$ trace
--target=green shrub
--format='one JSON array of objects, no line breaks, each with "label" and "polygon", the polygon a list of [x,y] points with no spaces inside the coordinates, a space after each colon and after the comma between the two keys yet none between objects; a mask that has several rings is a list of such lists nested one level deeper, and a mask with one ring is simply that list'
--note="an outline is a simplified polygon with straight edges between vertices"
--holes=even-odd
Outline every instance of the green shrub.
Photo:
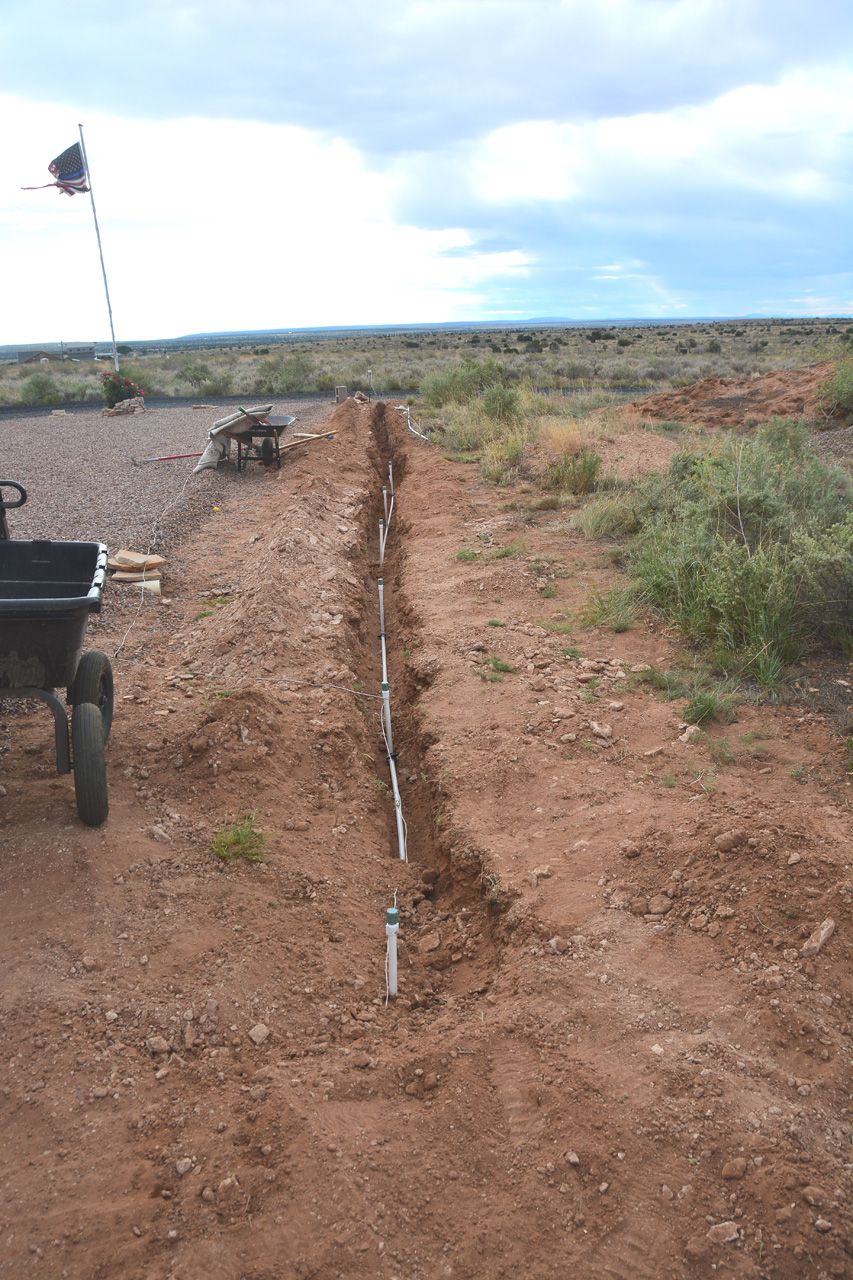
[{"label": "green shrub", "polygon": [[269,836],[255,825],[256,817],[255,811],[250,813],[238,813],[233,821],[223,823],[216,832],[211,842],[211,850],[214,855],[227,862],[242,860],[253,862],[263,861]]},{"label": "green shrub", "polygon": [[612,588],[607,594],[595,591],[582,606],[578,614],[578,619],[583,627],[606,626],[620,633],[630,629],[635,625],[638,617],[636,602],[637,591],[633,585]]},{"label": "green shrub", "polygon": [[580,529],[588,539],[598,539],[606,536],[619,537],[636,532],[639,526],[636,508],[630,493],[621,493],[612,495],[602,495],[594,498],[575,514],[571,523]]},{"label": "green shrub", "polygon": [[775,420],[750,442],[727,440],[716,452],[689,450],[674,456],[667,477],[649,477],[634,493],[643,527],[632,555],[632,566],[649,601],[665,611],[690,638],[708,644],[721,664],[736,661],[764,684],[777,683],[784,665],[801,657],[814,643],[849,623],[853,602],[853,515],[849,506],[847,477],[838,469],[827,465],[805,448],[806,428],[788,420]]},{"label": "green shrub", "polygon": [[826,414],[830,416],[841,413],[849,414],[853,412],[853,359],[847,359],[837,362],[833,376],[819,388],[819,393],[821,406]]},{"label": "green shrub", "polygon": [[32,375],[25,381],[21,389],[21,400],[23,404],[33,405],[50,401],[58,398],[58,388],[50,374],[40,372]]},{"label": "green shrub", "polygon": [[601,465],[601,456],[597,453],[585,448],[578,454],[565,453],[558,461],[547,463],[545,482],[547,488],[566,490],[578,494],[590,493],[595,489]]},{"label": "green shrub", "polygon": [[488,419],[494,422],[510,425],[520,422],[523,418],[520,393],[516,388],[493,384],[486,389],[483,398],[483,411]]}]

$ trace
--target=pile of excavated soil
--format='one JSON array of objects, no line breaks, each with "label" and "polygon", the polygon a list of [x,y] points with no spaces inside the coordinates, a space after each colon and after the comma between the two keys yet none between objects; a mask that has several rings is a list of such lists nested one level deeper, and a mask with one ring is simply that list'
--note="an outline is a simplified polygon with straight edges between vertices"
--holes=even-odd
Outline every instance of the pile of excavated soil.
[{"label": "pile of excavated soil", "polygon": [[833,366],[828,361],[798,369],[778,370],[746,379],[706,378],[682,389],[643,397],[630,405],[648,419],[700,424],[713,427],[732,427],[763,424],[775,417],[805,417],[813,422],[826,418],[819,402],[819,389],[832,374]]},{"label": "pile of excavated soil", "polygon": [[[522,1277],[793,1277],[853,1275],[851,1154],[850,783],[842,745],[812,708],[808,670],[797,705],[741,707],[736,724],[685,734],[682,701],[659,701],[648,675],[680,661],[674,637],[652,619],[618,635],[572,621],[589,594],[619,580],[606,558],[552,510],[518,519],[498,490],[407,434],[393,410],[346,403],[331,418],[339,433],[244,486],[221,478],[215,507],[174,546],[172,604],[145,604],[117,657],[117,710],[108,750],[111,816],[97,831],[78,824],[69,778],[55,778],[49,715],[8,715],[0,731],[0,927],[3,1144],[0,1275],[143,1280],[346,1280]],[[377,709],[381,675],[376,578],[383,576],[393,728],[410,862],[400,862]],[[269,833],[265,862],[225,864],[210,852],[213,832],[240,812]],[[401,914],[399,997],[386,1001],[384,920],[395,897]],[[389,462],[394,464],[394,509],[381,571],[377,532]],[[96,640],[113,653],[129,625],[108,599]]]}]

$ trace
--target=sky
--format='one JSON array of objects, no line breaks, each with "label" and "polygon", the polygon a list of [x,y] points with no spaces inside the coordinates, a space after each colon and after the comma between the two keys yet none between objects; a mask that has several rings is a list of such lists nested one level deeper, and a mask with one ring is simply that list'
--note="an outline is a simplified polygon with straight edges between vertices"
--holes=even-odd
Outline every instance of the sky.
[{"label": "sky", "polygon": [[5,155],[0,190],[0,343],[104,340],[109,326],[89,195],[20,189],[51,180],[47,164],[78,139],[82,122],[118,341],[227,330],[553,318],[577,319],[851,315],[851,117],[853,113],[853,6],[844,0],[610,0],[209,0],[139,0],[133,5],[4,0],[0,8],[0,117]]}]

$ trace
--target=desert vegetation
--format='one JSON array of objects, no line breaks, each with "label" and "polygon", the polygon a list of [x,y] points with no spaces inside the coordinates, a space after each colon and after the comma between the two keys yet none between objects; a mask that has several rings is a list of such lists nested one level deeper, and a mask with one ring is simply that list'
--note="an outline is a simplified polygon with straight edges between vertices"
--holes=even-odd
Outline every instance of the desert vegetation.
[{"label": "desert vegetation", "polygon": [[[120,345],[121,373],[153,396],[206,397],[331,392],[336,384],[384,395],[422,390],[432,408],[464,403],[471,382],[470,362],[493,371],[500,365],[500,386],[552,394],[565,392],[616,396],[683,386],[707,376],[738,377],[807,363],[847,349],[853,339],[853,328],[829,321],[751,321],[663,325],[564,327],[470,331],[418,330],[407,332],[295,336],[266,346],[152,347]],[[0,405],[100,401],[102,362],[52,362],[36,366],[9,362],[0,367]],[[498,393],[504,407],[491,411],[516,416],[513,397]]]}]

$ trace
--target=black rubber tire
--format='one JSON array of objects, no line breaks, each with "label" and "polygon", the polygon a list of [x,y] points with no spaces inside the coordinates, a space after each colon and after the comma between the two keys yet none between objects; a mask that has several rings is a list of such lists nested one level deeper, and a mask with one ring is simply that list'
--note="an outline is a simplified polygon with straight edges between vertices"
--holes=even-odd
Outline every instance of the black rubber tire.
[{"label": "black rubber tire", "polygon": [[72,685],[68,692],[68,699],[73,707],[86,703],[91,703],[98,707],[101,715],[104,741],[108,740],[111,728],[114,706],[114,683],[111,665],[108,656],[99,651],[93,650],[83,654]]},{"label": "black rubber tire", "polygon": [[87,826],[98,827],[106,820],[109,810],[104,740],[101,713],[96,705],[90,702],[84,702],[74,706],[72,713],[72,761],[77,809],[80,818]]},{"label": "black rubber tire", "polygon": [[261,441],[261,459],[263,467],[268,467],[275,461],[275,454],[274,443],[271,437],[264,437]]}]

